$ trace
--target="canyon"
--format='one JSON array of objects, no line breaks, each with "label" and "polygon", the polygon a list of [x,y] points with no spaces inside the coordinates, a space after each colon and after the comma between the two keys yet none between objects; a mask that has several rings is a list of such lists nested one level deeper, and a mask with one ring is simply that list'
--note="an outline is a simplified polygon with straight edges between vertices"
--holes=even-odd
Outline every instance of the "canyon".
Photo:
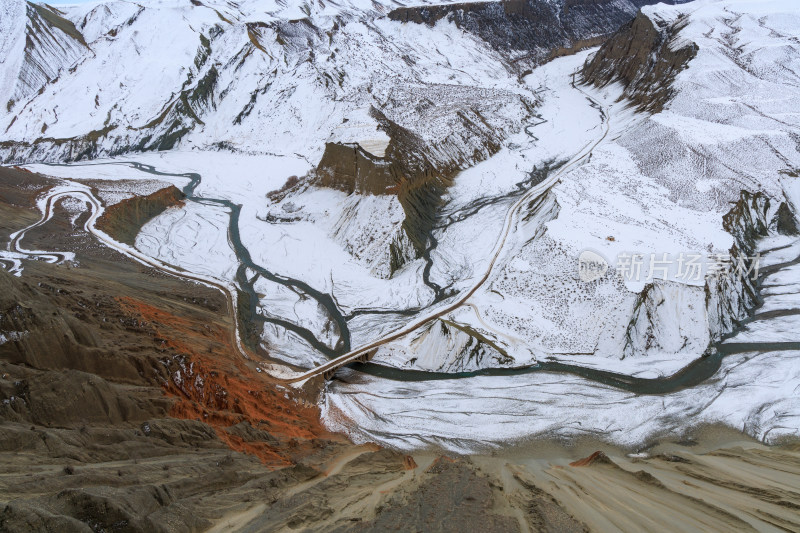
[{"label": "canyon", "polygon": [[[504,2],[242,2],[170,0],[141,4],[120,0],[63,6],[13,2],[1,6],[0,202],[2,221],[0,335],[4,492],[0,526],[12,530],[462,530],[633,530],[672,525],[713,530],[795,530],[800,502],[798,285],[800,176],[798,79],[800,15],[788,0],[701,0],[656,4],[639,0],[512,0]],[[587,251],[604,265],[587,281],[579,269]],[[687,276],[685,257],[693,257],[697,276]],[[635,499],[640,513],[624,512]]]}]

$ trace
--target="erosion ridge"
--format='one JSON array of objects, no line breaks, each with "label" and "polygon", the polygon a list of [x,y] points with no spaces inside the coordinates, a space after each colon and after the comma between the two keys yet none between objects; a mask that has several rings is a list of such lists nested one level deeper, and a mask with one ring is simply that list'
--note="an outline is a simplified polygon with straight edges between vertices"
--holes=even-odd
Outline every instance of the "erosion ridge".
[{"label": "erosion ridge", "polygon": [[97,227],[108,234],[116,240],[133,246],[137,235],[143,225],[160,214],[169,207],[182,206],[185,196],[176,186],[172,185],[145,196],[136,196],[128,198],[106,208],[102,216],[97,219]]},{"label": "erosion ridge", "polygon": [[[800,496],[798,286],[800,181],[797,11],[790,0],[739,0],[648,6],[596,51],[578,49],[607,39],[599,28],[638,2],[622,0],[566,0],[423,4],[399,15],[383,0],[293,3],[164,0],[143,6],[118,1],[50,10],[79,31],[89,51],[4,113],[0,158],[19,158],[31,172],[0,168],[0,316],[0,529],[171,531],[238,530],[380,531],[405,528],[504,531],[600,531],[614,529],[797,530]],[[668,268],[662,280],[652,269],[661,253],[675,264],[686,254],[711,262],[727,253],[734,264],[763,253],[760,277],[717,277],[703,266],[695,279]],[[1,42],[3,80],[16,79],[23,50]],[[575,272],[588,251],[606,262],[599,277],[589,281]],[[502,26],[517,27],[520,33],[551,23],[527,43],[503,42]],[[0,38],[23,23],[17,11],[0,6]],[[34,163],[142,151],[129,156],[69,165]],[[642,272],[627,276],[630,254],[644,259]],[[139,70],[135,57],[153,57],[154,68]],[[578,38],[566,31],[570,19],[584,33]]]},{"label": "erosion ridge", "polygon": [[685,17],[680,17],[674,21],[659,20],[655,22],[647,15],[640,12],[633,19],[625,24],[610,38],[601,45],[599,49],[585,64],[581,73],[584,82],[601,87],[618,80],[625,86],[624,94],[639,110],[654,113],[661,111],[673,95],[672,83],[678,73],[684,69],[697,53],[698,47],[694,42],[681,42],[680,31],[685,23]]},{"label": "erosion ridge", "polygon": [[[390,120],[374,108],[372,114],[391,138],[382,158],[369,155],[358,145],[328,144],[315,173],[317,183],[361,194],[395,194],[406,216],[401,227],[413,247],[414,256],[403,254],[400,244],[395,242],[390,245],[391,264],[390,274],[402,267],[405,262],[421,257],[430,244],[430,234],[436,223],[436,213],[446,189],[458,171],[492,155],[499,149],[503,133],[486,126],[478,127],[480,109],[469,109],[458,115],[462,131],[428,143],[418,135]],[[475,146],[472,154],[464,154],[464,147]],[[434,154],[441,160],[434,159]]]},{"label": "erosion ridge", "polygon": [[[22,103],[44,85],[57,79],[64,68],[68,67],[89,50],[88,46],[83,36],[73,23],[63,17],[64,13],[52,7],[32,2],[16,2],[14,7],[20,14],[24,11],[25,24],[13,29],[18,32],[17,39],[24,40],[23,66],[13,78],[3,81],[0,88],[8,88],[7,95],[10,100],[1,103],[6,110],[10,110]],[[41,128],[41,133],[45,132],[47,128],[46,122]]]},{"label": "erosion ridge", "polygon": [[[678,350],[683,339],[675,339],[668,313],[660,306],[679,297],[680,292],[693,289],[682,288],[676,284],[658,280],[647,284],[638,296],[625,336],[626,340],[623,353],[627,356],[640,355],[656,349]],[[714,277],[705,280],[703,287],[709,342],[708,351],[715,351],[720,340],[733,332],[761,301],[756,280],[751,275]],[[776,210],[771,208],[769,198],[760,192],[754,194],[743,190],[734,206],[723,217],[722,225],[734,238],[734,244],[728,252],[731,269],[741,268],[744,273],[752,272],[755,267],[753,258],[758,251],[757,240],[768,236],[770,227],[776,227],[778,220]]]},{"label": "erosion ridge", "polygon": [[533,0],[510,0],[499,2],[473,2],[396,8],[388,14],[389,18],[399,21],[421,23],[432,25],[443,19],[450,20],[459,27],[478,36],[511,60],[515,68],[522,72],[550,58],[574,52],[586,47],[598,44],[632,18],[640,7],[653,3],[648,0],[561,0],[557,2],[544,2]]}]

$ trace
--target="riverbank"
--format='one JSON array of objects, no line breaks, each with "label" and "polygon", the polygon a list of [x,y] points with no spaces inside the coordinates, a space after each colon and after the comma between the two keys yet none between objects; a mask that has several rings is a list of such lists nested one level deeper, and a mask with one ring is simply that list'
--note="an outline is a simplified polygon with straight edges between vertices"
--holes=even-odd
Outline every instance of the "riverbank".
[{"label": "riverbank", "polygon": [[[53,529],[84,532],[89,526],[134,531],[182,531],[224,529],[279,530],[303,526],[310,530],[461,529],[479,527],[487,531],[648,529],[667,522],[688,529],[797,528],[796,509],[800,502],[800,448],[791,442],[768,448],[729,428],[707,427],[628,449],[603,442],[598,436],[563,440],[540,438],[482,454],[457,456],[438,450],[407,453],[352,443],[320,426],[318,409],[270,382],[243,361],[230,342],[231,319],[223,293],[141,265],[98,242],[82,229],[89,212],[65,199],[55,204],[52,220],[26,234],[24,243],[32,248],[76,253],[73,264],[25,260],[23,276],[0,272],[0,319],[5,336],[1,345],[0,474],[0,527],[8,530]],[[36,221],[35,194],[54,184],[34,174],[2,169],[0,233],[6,236]]]}]

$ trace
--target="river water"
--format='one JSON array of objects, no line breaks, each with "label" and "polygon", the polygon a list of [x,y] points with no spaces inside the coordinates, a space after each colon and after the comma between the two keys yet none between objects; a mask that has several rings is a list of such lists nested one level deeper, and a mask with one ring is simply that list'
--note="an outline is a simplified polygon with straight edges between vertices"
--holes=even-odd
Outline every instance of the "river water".
[{"label": "river water", "polygon": [[[119,161],[110,164],[125,165],[150,175],[185,178],[190,181],[181,189],[188,201],[223,207],[229,212],[228,237],[239,264],[234,278],[241,295],[246,296],[248,305],[240,307],[238,319],[241,331],[260,331],[266,322],[291,331],[327,357],[334,358],[350,351],[352,347],[348,321],[354,317],[366,314],[412,316],[424,309],[362,309],[345,316],[336,304],[332,296],[284,273],[275,273],[256,263],[241,239],[239,225],[242,206],[226,199],[197,196],[195,192],[203,177],[197,172],[175,173],[161,171],[151,165],[133,161]],[[469,379],[480,377],[509,377],[540,373],[557,373],[576,376],[589,381],[637,394],[662,395],[697,386],[713,376],[719,369],[725,357],[734,354],[790,350],[800,350],[800,342],[735,342],[744,324],[727,335],[704,354],[680,370],[668,376],[645,378],[554,361],[543,361],[521,368],[488,368],[469,372],[449,373],[396,368],[375,363],[354,363],[349,366],[353,371],[384,380],[399,382],[418,382]],[[259,299],[254,286],[259,277],[287,288],[314,300],[326,313],[338,332],[338,339],[333,348],[307,328],[280,317],[258,314]],[[530,181],[516,185],[514,192],[490,202],[484,202],[441,217],[440,229],[487,206],[514,199],[525,192],[527,188],[541,180],[543,176],[531,174]],[[762,270],[757,286],[761,287],[770,276],[775,276],[787,269],[798,265],[800,258],[792,258]],[[424,273],[429,274],[433,260],[428,252]],[[444,300],[437,290],[430,305]],[[550,163],[544,172],[557,169],[561,165]],[[793,312],[789,309],[783,313],[771,312],[778,317]],[[436,240],[431,238],[429,252],[436,246]],[[764,300],[751,312],[756,315]],[[81,166],[74,165],[51,164],[55,166]]]}]

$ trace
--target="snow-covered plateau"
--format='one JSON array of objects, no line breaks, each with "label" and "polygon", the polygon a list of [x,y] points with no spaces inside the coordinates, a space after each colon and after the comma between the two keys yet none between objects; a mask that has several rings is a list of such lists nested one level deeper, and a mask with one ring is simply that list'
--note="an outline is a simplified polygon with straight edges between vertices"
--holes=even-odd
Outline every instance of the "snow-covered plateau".
[{"label": "snow-covered plateau", "polygon": [[[239,318],[256,331],[253,349],[266,358],[299,369],[313,368],[363,345],[384,339],[370,363],[339,369],[320,399],[324,423],[360,442],[375,441],[406,450],[438,445],[464,453],[540,437],[600,436],[631,447],[664,432],[684,433],[703,423],[724,423],[768,442],[800,433],[800,11],[793,0],[700,0],[672,5],[636,0],[388,3],[381,1],[307,2],[158,0],[142,4],[121,0],[58,8],[14,0],[0,7],[0,161],[94,188],[106,206],[174,184],[186,199],[144,224],[134,242],[138,251],[187,272],[236,286],[250,314]],[[587,281],[579,261],[589,250],[603,268]],[[24,275],[24,259],[5,251],[15,273]],[[419,327],[396,339],[392,333],[418,321]],[[503,37],[498,28],[513,28],[518,38]]]}]

